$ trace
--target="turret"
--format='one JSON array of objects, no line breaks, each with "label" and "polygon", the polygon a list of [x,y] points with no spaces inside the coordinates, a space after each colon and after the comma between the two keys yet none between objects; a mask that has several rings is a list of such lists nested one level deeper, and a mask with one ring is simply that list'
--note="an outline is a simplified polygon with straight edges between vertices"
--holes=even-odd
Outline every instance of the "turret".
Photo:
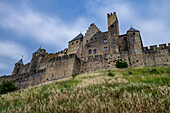
[{"label": "turret", "polygon": [[41,46],[37,51],[32,54],[32,57],[29,68],[29,72],[34,72],[38,71],[40,60],[41,62],[42,57],[44,57],[46,53],[46,50],[45,49],[41,49]]},{"label": "turret", "polygon": [[118,19],[116,13],[117,12],[113,12],[115,13],[107,14],[108,24],[108,38],[110,49],[110,53],[112,54],[119,53],[118,44],[119,29]]},{"label": "turret", "polygon": [[82,53],[83,39],[84,36],[80,33],[81,34],[78,34],[75,38],[70,41],[69,40],[68,50],[68,54],[77,54],[77,56],[81,57]]},{"label": "turret", "polygon": [[23,62],[22,57],[15,65],[14,69],[13,70],[12,75],[15,75],[19,73],[19,71],[20,67],[24,65]]},{"label": "turret", "polygon": [[127,42],[129,54],[142,54],[143,50],[143,46],[140,34],[140,31],[135,29],[132,27],[127,31]]},{"label": "turret", "polygon": [[110,35],[119,36],[119,26],[117,16],[115,11],[114,13],[108,14],[107,13],[108,25],[108,31],[112,34]]}]

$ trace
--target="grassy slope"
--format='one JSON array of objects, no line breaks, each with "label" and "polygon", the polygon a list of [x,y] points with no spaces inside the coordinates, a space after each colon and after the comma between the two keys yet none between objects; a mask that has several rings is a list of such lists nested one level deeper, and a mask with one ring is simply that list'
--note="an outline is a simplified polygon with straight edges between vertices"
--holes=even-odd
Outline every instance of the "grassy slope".
[{"label": "grassy slope", "polygon": [[[92,73],[83,74],[79,75],[74,79],[70,78],[43,85],[14,92],[3,95],[1,95],[0,100],[0,112],[61,112],[155,112],[168,112],[170,105],[170,68],[166,67],[144,67],[146,68],[126,69],[100,70]],[[115,74],[115,76],[108,76],[108,72]]]}]

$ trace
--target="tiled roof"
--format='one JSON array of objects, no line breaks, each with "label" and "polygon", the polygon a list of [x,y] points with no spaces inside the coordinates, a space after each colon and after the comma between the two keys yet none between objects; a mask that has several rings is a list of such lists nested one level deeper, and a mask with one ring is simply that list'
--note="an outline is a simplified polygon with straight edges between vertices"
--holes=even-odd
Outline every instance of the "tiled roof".
[{"label": "tiled roof", "polygon": [[80,32],[80,34],[75,37],[75,38],[70,41],[71,42],[75,40],[83,38],[83,36]]}]

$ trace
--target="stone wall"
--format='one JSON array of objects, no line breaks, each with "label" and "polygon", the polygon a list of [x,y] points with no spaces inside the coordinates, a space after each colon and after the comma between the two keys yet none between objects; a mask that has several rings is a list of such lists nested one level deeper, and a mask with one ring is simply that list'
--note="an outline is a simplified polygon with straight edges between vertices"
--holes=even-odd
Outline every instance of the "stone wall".
[{"label": "stone wall", "polygon": [[168,45],[164,44],[160,44],[158,48],[157,45],[150,46],[150,48],[146,47],[143,47],[141,36],[139,31],[131,27],[127,32],[127,33],[123,35],[119,35],[119,26],[117,17],[115,12],[107,15],[108,23],[108,31],[102,33],[94,23],[90,25],[90,26],[85,34],[85,36],[79,39],[74,40],[69,43],[68,49],[64,49],[64,50],[56,53],[52,53],[48,54],[45,49],[40,48],[35,52],[34,52],[32,56],[32,60],[27,64],[22,64],[16,63],[13,71],[12,75],[0,77],[0,84],[3,79],[13,79],[14,83],[21,89],[43,83],[49,81],[59,79],[70,76],[73,74],[76,74],[88,72],[95,71],[99,69],[104,69],[115,68],[116,60],[120,59],[127,62],[130,67],[151,66],[156,65],[170,65],[170,42]]},{"label": "stone wall", "polygon": [[30,86],[34,86],[42,83],[43,77],[45,73],[45,70],[39,70],[38,72],[34,73],[26,73],[13,75],[5,76],[0,77],[0,83],[1,83],[3,79],[9,80],[12,79],[14,83],[18,88],[18,89],[22,89],[26,88]]},{"label": "stone wall", "polygon": [[113,55],[107,54],[103,55],[101,55],[89,56],[87,60],[82,62],[81,63],[81,71],[79,72],[83,73],[95,71],[99,69],[104,69],[115,68],[116,60],[121,59],[120,56],[120,54],[116,54],[112,56]]},{"label": "stone wall", "polygon": [[[79,58],[74,54],[69,54],[71,55],[66,55],[61,57],[57,57],[57,56],[53,58],[49,59],[47,63],[44,62],[40,63],[41,70],[37,70],[36,72],[31,72],[13,75],[4,76],[0,77],[0,83],[1,83],[3,79],[10,80],[8,79],[12,79],[16,86],[18,86],[19,89],[22,89],[30,86],[34,86],[45,82],[48,81],[59,79],[70,76],[73,74],[79,74],[80,72],[81,62]],[[26,64],[19,69],[24,70],[27,66]],[[45,67],[47,68],[44,68]]]},{"label": "stone wall", "polygon": [[79,60],[75,54],[69,54],[71,55],[67,55],[60,57],[55,57],[49,60],[47,66],[46,73],[44,77],[44,81],[49,80],[54,80],[60,77],[63,77],[70,76],[75,73],[80,73],[77,68],[79,68]]},{"label": "stone wall", "polygon": [[150,50],[148,47],[144,47],[144,65],[150,66],[155,65],[170,65],[170,43],[168,43],[168,47],[166,44],[160,44],[158,48],[157,45],[151,46],[150,45]]}]

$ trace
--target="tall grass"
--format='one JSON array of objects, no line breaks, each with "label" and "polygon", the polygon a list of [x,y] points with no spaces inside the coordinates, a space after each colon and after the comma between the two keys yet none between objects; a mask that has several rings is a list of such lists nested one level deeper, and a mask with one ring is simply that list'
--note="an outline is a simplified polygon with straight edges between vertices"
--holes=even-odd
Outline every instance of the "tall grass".
[{"label": "tall grass", "polygon": [[[71,78],[66,80],[54,82],[52,83],[34,87],[11,93],[5,94],[6,95],[1,95],[0,100],[0,112],[4,113],[7,112],[27,113],[48,112],[121,112],[119,113],[126,112],[149,112],[153,113],[164,112],[169,112],[170,102],[170,79],[169,72],[170,68],[166,67],[144,67],[146,68],[126,69],[100,70],[92,73],[82,74],[73,79]],[[115,76],[108,76],[108,72],[114,72]],[[153,68],[155,70],[152,72]]]}]

